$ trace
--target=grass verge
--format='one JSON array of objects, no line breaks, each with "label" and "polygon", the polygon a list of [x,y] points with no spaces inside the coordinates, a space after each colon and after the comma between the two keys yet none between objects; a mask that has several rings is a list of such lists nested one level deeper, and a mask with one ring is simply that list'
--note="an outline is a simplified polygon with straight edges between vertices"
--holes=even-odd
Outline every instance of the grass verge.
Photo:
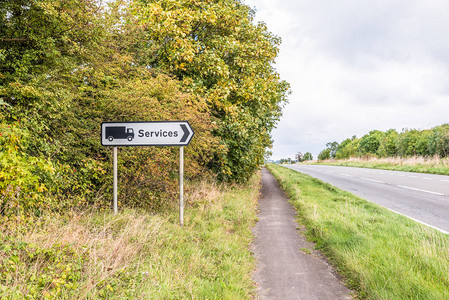
[{"label": "grass verge", "polygon": [[188,202],[185,212],[185,225],[182,229],[178,224],[177,211],[156,215],[129,209],[115,215],[109,212],[73,212],[65,216],[54,216],[40,219],[32,227],[22,228],[9,224],[0,224],[0,299],[98,299],[247,299],[253,297],[255,288],[251,277],[255,263],[250,251],[252,236],[250,229],[254,226],[256,219],[256,209],[260,176],[256,175],[246,186],[218,187],[211,183],[202,183],[191,189],[190,195],[185,196]]},{"label": "grass verge", "polygon": [[425,173],[432,174],[449,175],[449,158],[429,157],[431,158],[424,157],[420,157],[414,156],[416,157],[398,158],[400,157],[380,158],[373,157],[365,158],[352,158],[341,160],[328,160],[315,162],[315,164],[320,164],[340,166],[358,167],[365,168],[381,169],[390,170],[410,172]]},{"label": "grass verge", "polygon": [[374,204],[304,174],[270,163],[267,167],[277,179],[298,211],[299,220],[306,226],[308,236],[331,261],[345,278],[349,287],[357,291],[360,297],[370,299],[449,299],[449,240],[448,236]]}]

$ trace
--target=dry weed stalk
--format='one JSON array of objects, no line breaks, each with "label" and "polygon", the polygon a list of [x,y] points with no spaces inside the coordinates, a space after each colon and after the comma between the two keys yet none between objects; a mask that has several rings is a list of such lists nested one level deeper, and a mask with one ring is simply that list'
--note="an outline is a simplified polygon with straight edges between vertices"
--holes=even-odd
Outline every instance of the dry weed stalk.
[{"label": "dry weed stalk", "polygon": [[388,157],[384,158],[372,157],[351,157],[346,161],[355,162],[365,162],[377,164],[388,164],[400,166],[414,166],[418,165],[429,166],[438,166],[449,167],[449,158],[441,158],[436,155],[431,157],[414,156],[408,157]]},{"label": "dry weed stalk", "polygon": [[[48,219],[42,224],[24,236],[24,241],[35,244],[39,247],[49,249],[54,245],[69,246],[76,249],[77,254],[87,257],[83,272],[83,279],[80,298],[85,298],[96,286],[126,267],[139,256],[143,248],[152,244],[151,240],[160,232],[163,222],[157,218],[150,218],[145,215],[129,213],[125,213],[115,216],[105,215],[102,224],[95,223],[95,213],[73,213],[69,221],[64,224],[61,219],[52,220]],[[45,262],[36,261],[35,265],[30,267],[39,270],[45,266]]]},{"label": "dry weed stalk", "polygon": [[200,208],[202,212],[210,208],[211,204],[223,194],[223,187],[218,185],[216,181],[210,180],[203,180],[190,186],[193,187],[189,191],[186,198],[189,205],[196,206]]}]

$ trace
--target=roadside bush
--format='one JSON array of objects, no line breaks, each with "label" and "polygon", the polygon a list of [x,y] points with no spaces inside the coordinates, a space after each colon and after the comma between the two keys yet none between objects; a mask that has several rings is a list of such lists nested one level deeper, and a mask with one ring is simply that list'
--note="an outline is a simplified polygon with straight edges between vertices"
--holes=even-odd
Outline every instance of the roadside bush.
[{"label": "roadside bush", "polygon": [[449,155],[449,124],[444,124],[433,128],[431,136],[429,138],[429,144],[428,142],[429,151],[430,155],[437,155],[441,157],[448,157]]},{"label": "roadside bush", "polygon": [[414,156],[417,154],[417,145],[419,137],[419,133],[418,130],[413,129],[411,130],[407,129],[403,129],[403,130],[399,135],[396,141],[396,142],[398,153],[401,157]]},{"label": "roadside bush", "polygon": [[396,155],[397,153],[397,149],[396,140],[398,136],[398,134],[396,130],[392,129],[390,129],[383,134],[380,143],[380,145],[377,152],[380,157],[391,157]]},{"label": "roadside bush", "polygon": [[[254,11],[239,0],[230,0],[214,3],[194,3],[154,1],[110,1],[105,5],[96,0],[77,1],[73,0],[17,0],[0,2],[0,108],[2,132],[1,214],[10,214],[13,203],[18,215],[39,214],[41,210],[66,210],[81,206],[110,207],[112,170],[111,150],[100,143],[100,123],[110,121],[141,121],[188,120],[195,131],[195,138],[185,150],[185,175],[191,179],[212,176],[221,180],[244,182],[264,163],[266,149],[272,145],[270,133],[279,119],[289,88],[272,67],[280,40],[269,32],[263,23],[254,24]],[[120,205],[158,210],[171,205],[177,195],[178,150],[169,148],[137,148],[121,149],[119,159]]]},{"label": "roadside bush", "polygon": [[321,151],[318,156],[318,160],[325,160],[330,159],[330,149],[325,149]]},{"label": "roadside bush", "polygon": [[336,158],[339,159],[345,159],[359,155],[358,154],[358,152],[360,139],[356,138],[356,136],[354,136],[350,139],[346,139],[342,142],[339,145],[336,152]]},{"label": "roadside bush", "polygon": [[376,154],[378,149],[379,148],[382,135],[383,134],[379,131],[374,130],[372,131],[362,137],[359,143],[359,151],[361,155],[368,154]]},{"label": "roadside bush", "polygon": [[0,123],[0,196],[0,217],[7,219],[17,216],[23,218],[32,214],[39,215],[42,209],[47,208],[51,205],[50,200],[45,195],[51,190],[55,171],[54,166],[50,160],[45,159],[28,155],[26,151],[30,144],[30,134],[17,122],[10,125],[5,123]]}]

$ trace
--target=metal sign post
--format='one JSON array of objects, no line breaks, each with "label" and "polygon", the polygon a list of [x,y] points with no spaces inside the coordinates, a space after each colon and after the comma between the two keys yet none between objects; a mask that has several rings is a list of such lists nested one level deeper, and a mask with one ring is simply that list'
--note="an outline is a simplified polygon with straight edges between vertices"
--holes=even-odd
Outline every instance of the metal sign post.
[{"label": "metal sign post", "polygon": [[183,189],[184,165],[184,161],[183,163],[184,157],[184,148],[182,145],[180,148],[180,166],[179,177],[180,175],[179,182],[179,218],[181,227],[183,227],[184,223],[183,215],[184,213],[184,204],[183,193]]},{"label": "metal sign post", "polygon": [[183,226],[184,201],[183,197],[184,157],[184,146],[188,145],[193,137],[194,132],[190,125],[187,121],[161,121],[155,122],[152,121],[148,122],[106,122],[101,124],[101,142],[103,146],[113,146],[113,166],[114,178],[113,205],[114,213],[118,212],[117,197],[117,146],[180,146],[180,155],[179,204],[180,215],[179,216],[181,226]]},{"label": "metal sign post", "polygon": [[113,147],[113,208],[115,215],[118,211],[117,198],[117,147],[115,147],[117,146]]}]

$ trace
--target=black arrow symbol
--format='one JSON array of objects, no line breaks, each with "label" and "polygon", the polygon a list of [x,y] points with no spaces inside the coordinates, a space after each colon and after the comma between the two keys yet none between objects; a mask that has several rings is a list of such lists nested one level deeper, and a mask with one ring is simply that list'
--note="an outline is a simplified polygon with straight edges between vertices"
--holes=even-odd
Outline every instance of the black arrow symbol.
[{"label": "black arrow symbol", "polygon": [[181,139],[180,142],[182,143],[186,141],[190,134],[190,132],[187,127],[186,125],[182,124],[180,124],[180,126],[182,129],[184,133],[184,134]]}]

